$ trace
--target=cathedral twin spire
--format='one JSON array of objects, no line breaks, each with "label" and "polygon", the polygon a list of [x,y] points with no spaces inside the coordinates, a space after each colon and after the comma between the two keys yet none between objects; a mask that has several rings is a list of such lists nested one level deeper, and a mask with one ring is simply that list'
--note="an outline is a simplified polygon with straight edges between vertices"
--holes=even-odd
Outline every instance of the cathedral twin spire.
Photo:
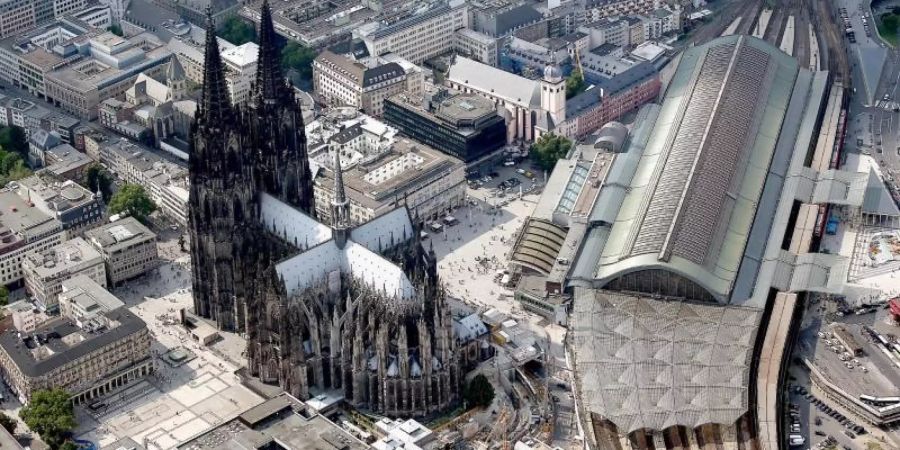
[{"label": "cathedral twin spire", "polygon": [[203,87],[198,118],[201,125],[211,128],[218,128],[225,124],[232,111],[225,80],[224,69],[219,50],[218,40],[215,31],[215,27],[210,11],[207,9],[206,38],[204,60],[204,70]]},{"label": "cathedral twin spire", "polygon": [[258,67],[256,77],[254,99],[257,103],[274,103],[285,95],[283,91],[286,87],[280,63],[279,53],[276,43],[277,37],[275,32],[268,0],[264,0],[261,11],[259,34],[259,44]]},{"label": "cathedral twin spire", "polygon": [[[292,93],[286,91],[285,79],[281,68],[277,41],[268,0],[263,1],[259,31],[259,48],[257,72],[252,98],[258,104],[264,103],[269,104],[285,98],[293,99]],[[225,81],[225,74],[211,13],[208,9],[207,14],[203,89],[200,114],[201,121],[212,126],[225,123],[232,110]]]}]

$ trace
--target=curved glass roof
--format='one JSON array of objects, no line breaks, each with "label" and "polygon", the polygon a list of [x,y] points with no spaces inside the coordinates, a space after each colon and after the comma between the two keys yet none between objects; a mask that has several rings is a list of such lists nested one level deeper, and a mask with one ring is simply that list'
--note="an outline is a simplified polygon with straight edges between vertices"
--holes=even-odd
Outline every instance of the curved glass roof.
[{"label": "curved glass roof", "polygon": [[625,273],[648,268],[660,268],[677,273],[701,285],[723,303],[728,299],[741,262],[788,106],[800,68],[794,59],[762,40],[745,36],[729,36],[688,50],[684,53],[668,89],[647,143],[598,264],[595,276],[602,284]]}]

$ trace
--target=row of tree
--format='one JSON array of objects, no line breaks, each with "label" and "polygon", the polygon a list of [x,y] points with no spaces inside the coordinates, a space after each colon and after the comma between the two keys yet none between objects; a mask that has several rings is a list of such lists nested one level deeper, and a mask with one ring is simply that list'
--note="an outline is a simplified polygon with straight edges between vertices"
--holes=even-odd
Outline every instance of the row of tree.
[{"label": "row of tree", "polygon": [[[47,444],[52,450],[78,450],[78,446],[70,440],[72,430],[77,426],[70,394],[63,389],[37,390],[33,395],[30,403],[19,411],[19,415],[29,429],[38,434],[43,442]],[[16,419],[0,412],[0,425],[11,434],[15,433],[18,426]]]},{"label": "row of tree", "polygon": [[109,214],[118,214],[123,213],[136,218],[145,224],[149,216],[156,210],[156,206],[143,187],[135,184],[126,184],[114,192],[114,178],[101,164],[93,164],[86,172],[84,182],[87,188],[93,192],[100,191],[107,203]]},{"label": "row of tree", "polygon": [[26,162],[28,154],[28,145],[23,128],[12,126],[0,127],[0,187],[4,186],[11,181],[16,181],[32,174]]},{"label": "row of tree", "polygon": [[558,160],[567,156],[573,145],[572,141],[564,137],[551,133],[546,133],[539,138],[530,148],[530,155],[533,161],[543,170],[548,171],[552,171],[555,165]]},{"label": "row of tree", "polygon": [[[289,41],[283,48],[281,54],[281,62],[284,69],[295,71],[301,80],[308,82],[312,77],[312,62],[317,55],[314,49],[305,46],[295,41]],[[236,16],[232,16],[224,21],[218,32],[219,37],[235,45],[241,45],[248,42],[257,42],[257,36],[256,29],[250,24]]]}]

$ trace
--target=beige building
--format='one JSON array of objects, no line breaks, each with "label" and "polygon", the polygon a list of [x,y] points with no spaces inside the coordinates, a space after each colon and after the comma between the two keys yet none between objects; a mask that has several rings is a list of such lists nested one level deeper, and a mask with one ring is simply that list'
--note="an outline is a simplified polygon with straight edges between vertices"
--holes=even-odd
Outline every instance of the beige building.
[{"label": "beige building", "polygon": [[81,276],[66,282],[66,290],[62,296],[66,305],[65,314],[39,325],[33,333],[17,333],[11,330],[0,335],[0,376],[23,404],[27,404],[35,391],[59,387],[71,393],[74,403],[84,403],[128,384],[153,372],[154,363],[150,353],[151,338],[145,323],[126,308],[121,306],[121,302],[88,277]]},{"label": "beige building", "polygon": [[157,235],[131,216],[85,232],[85,239],[101,254],[106,266],[106,272],[109,284],[115,286],[126,280],[139,276],[159,266],[159,260],[157,248]]},{"label": "beige building", "polygon": [[410,211],[424,219],[441,217],[452,209],[462,205],[465,198],[465,163],[428,146],[399,135],[398,130],[368,116],[361,115],[356,118],[342,122],[316,121],[307,126],[310,156],[321,168],[314,181],[314,194],[317,218],[327,223],[330,219],[334,185],[333,152],[340,152],[344,188],[350,203],[351,222],[357,224],[366,222],[396,208],[397,204],[405,201]]},{"label": "beige building", "polygon": [[125,139],[118,139],[114,138],[100,144],[100,161],[121,179],[127,183],[142,185],[161,212],[178,224],[183,226],[187,226],[188,173],[186,168],[166,160]]},{"label": "beige building", "polygon": [[226,69],[226,87],[229,93],[231,103],[236,106],[249,100],[252,84],[255,80],[257,68],[257,63],[259,48],[257,43],[249,42],[226,50],[221,53],[221,57]]},{"label": "beige building", "polygon": [[106,287],[106,275],[102,255],[81,238],[76,238],[60,244],[42,253],[32,253],[26,256],[22,264],[25,280],[25,287],[37,303],[45,309],[52,310],[57,308],[58,295],[62,290],[62,282],[78,275],[85,275],[102,286]]},{"label": "beige building", "polygon": [[31,333],[41,324],[49,319],[49,317],[46,312],[42,311],[29,301],[19,301],[9,305],[6,310],[11,315],[15,329],[20,332],[27,333]]},{"label": "beige building", "polygon": [[3,205],[3,213],[0,217],[0,285],[4,286],[19,282],[23,277],[22,262],[27,255],[37,252],[43,252],[60,243],[67,238],[61,221],[36,208],[31,207],[29,202],[18,195],[15,188],[8,187],[0,190],[0,205]]},{"label": "beige building", "polygon": [[45,22],[64,16],[83,8],[88,0],[2,0],[0,4],[0,37],[12,36],[30,29]]},{"label": "beige building", "polygon": [[59,295],[60,314],[69,318],[81,327],[104,313],[124,306],[123,302],[108,291],[85,275],[79,275],[63,282],[62,291]]},{"label": "beige building", "polygon": [[385,99],[404,91],[421,93],[424,77],[421,69],[413,64],[392,55],[392,60],[381,58],[369,58],[359,61],[325,50],[313,61],[313,76],[314,88],[322,103],[333,106],[351,106],[375,117],[380,117],[383,113]]},{"label": "beige building", "polygon": [[468,27],[469,17],[469,12],[465,2],[455,6],[443,4],[424,12],[399,21],[391,25],[362,30],[358,32],[362,37],[370,55],[377,56],[392,53],[415,64],[420,64],[426,60],[450,52],[453,48],[455,31]]},{"label": "beige building", "polygon": [[487,35],[468,28],[458,30],[454,34],[454,49],[457,54],[462,55],[479,62],[496,67],[499,63],[500,48],[499,39]]},{"label": "beige building", "polygon": [[158,77],[164,75],[171,53],[167,47],[152,33],[144,33],[126,39],[107,32],[89,39],[91,56],[74,62],[45,75],[46,95],[54,104],[82,119],[91,120],[98,118],[100,102],[109,98],[124,98],[125,92],[134,85],[138,75],[142,73],[150,77]]}]

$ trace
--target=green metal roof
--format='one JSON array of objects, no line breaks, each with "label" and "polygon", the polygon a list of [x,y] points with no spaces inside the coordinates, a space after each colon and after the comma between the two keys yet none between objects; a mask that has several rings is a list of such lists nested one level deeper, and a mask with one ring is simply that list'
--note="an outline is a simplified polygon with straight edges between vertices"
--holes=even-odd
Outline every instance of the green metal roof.
[{"label": "green metal roof", "polygon": [[649,138],[598,263],[595,277],[601,285],[626,273],[647,269],[665,269],[698,283],[722,302],[727,301],[736,277],[782,127],[800,67],[794,59],[764,41],[747,36],[729,36],[687,50],[682,57],[667,91]]}]

